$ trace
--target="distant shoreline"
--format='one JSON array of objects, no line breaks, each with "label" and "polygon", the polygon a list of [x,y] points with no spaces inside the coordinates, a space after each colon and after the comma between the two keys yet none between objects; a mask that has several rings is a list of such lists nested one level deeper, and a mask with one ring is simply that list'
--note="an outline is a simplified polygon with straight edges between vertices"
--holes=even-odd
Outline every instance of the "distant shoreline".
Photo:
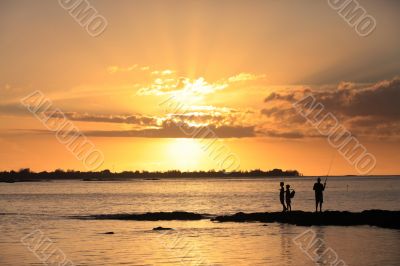
[{"label": "distant shoreline", "polygon": [[246,178],[250,177],[255,178],[278,177],[298,177],[303,176],[296,170],[287,170],[275,169],[268,171],[257,170],[228,172],[222,171],[204,171],[182,172],[177,170],[173,170],[164,172],[132,171],[126,171],[118,173],[113,173],[109,170],[105,170],[100,172],[91,172],[69,171],[58,170],[51,172],[45,172],[35,173],[26,168],[19,171],[0,172],[0,182],[14,183],[15,182],[34,182],[58,180],[71,180],[94,181],[116,181],[135,180],[139,179],[146,180],[156,180],[168,178],[219,178],[223,177],[232,178]]},{"label": "distant shoreline", "polygon": [[[64,181],[71,181],[94,182],[114,182],[137,181],[152,181],[188,179],[235,179],[239,180],[244,179],[256,179],[260,180],[265,179],[290,179],[295,178],[314,179],[322,176],[248,176],[238,176],[226,174],[222,174],[217,176],[187,176],[183,175],[179,176],[169,176],[155,177],[133,176],[119,177],[118,174],[114,177],[106,177],[97,175],[90,177],[69,176],[57,177],[46,177],[39,175],[33,175],[26,177],[3,175],[0,171],[0,183],[36,183],[41,182]],[[330,176],[326,178],[329,178],[389,178],[393,177],[396,178],[400,178],[400,175],[373,175],[363,176],[345,175],[343,176]]]}]

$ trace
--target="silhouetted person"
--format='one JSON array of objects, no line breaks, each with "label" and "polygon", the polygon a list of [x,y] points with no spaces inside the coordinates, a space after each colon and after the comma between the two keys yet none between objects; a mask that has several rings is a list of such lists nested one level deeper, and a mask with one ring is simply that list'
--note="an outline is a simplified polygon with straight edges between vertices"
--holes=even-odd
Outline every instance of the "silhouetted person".
[{"label": "silhouetted person", "polygon": [[315,192],[316,211],[317,213],[318,209],[318,204],[320,208],[320,212],[322,212],[323,196],[323,190],[324,192],[326,185],[326,181],[323,185],[321,182],[321,178],[318,178],[317,181],[317,183],[315,183],[313,189]]},{"label": "silhouetted person", "polygon": [[287,208],[286,209],[285,201],[285,197],[284,182],[280,182],[280,201],[283,207],[283,212],[285,212]]},{"label": "silhouetted person", "polygon": [[291,198],[290,185],[286,185],[286,202],[287,210],[290,211],[291,211]]}]

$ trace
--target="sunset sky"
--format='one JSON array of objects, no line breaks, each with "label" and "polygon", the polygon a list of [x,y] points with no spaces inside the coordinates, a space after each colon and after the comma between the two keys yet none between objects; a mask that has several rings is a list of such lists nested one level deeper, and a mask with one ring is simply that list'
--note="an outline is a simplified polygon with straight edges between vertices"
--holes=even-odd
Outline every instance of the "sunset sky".
[{"label": "sunset sky", "polygon": [[[400,2],[394,0],[358,1],[377,21],[376,29],[368,36],[362,38],[326,1],[152,0],[112,1],[90,0],[91,5],[108,21],[107,29],[97,37],[91,37],[57,1],[0,0],[0,170],[17,170],[26,166],[36,171],[62,169],[85,170],[84,166],[30,113],[20,103],[20,99],[38,89],[58,108],[104,153],[105,161],[101,168],[115,171],[134,170],[200,170],[219,169],[218,163],[201,148],[201,139],[188,137],[176,124],[181,123],[191,128],[210,127],[218,137],[218,143],[225,145],[240,159],[240,169],[295,169],[306,175],[326,175],[331,167],[330,175],[357,174],[356,170],[309,124],[292,107],[292,102],[311,92],[376,158],[377,164],[371,174],[400,174],[400,33]],[[162,106],[170,97],[186,106],[185,112],[171,112]]]}]

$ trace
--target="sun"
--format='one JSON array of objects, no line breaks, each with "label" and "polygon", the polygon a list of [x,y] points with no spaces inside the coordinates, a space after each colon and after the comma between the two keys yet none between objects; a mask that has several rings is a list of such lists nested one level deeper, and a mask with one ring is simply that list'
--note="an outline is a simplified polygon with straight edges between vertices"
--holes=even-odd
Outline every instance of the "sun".
[{"label": "sun", "polygon": [[195,170],[199,168],[203,153],[200,143],[193,139],[187,138],[181,138],[177,139],[171,139],[169,144],[167,147],[167,156],[169,163],[177,169],[182,170]]}]

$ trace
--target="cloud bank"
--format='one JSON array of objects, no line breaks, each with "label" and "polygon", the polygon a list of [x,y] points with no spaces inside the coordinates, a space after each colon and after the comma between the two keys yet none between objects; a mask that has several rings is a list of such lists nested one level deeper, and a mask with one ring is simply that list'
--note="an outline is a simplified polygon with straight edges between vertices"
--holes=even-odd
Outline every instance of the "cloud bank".
[{"label": "cloud bank", "polygon": [[276,128],[286,128],[288,124],[291,128],[296,128],[300,136],[315,136],[315,132],[306,124],[304,119],[292,108],[292,104],[310,94],[314,96],[315,100],[323,105],[326,111],[335,115],[340,121],[344,125],[355,134],[360,135],[374,137],[400,137],[400,78],[396,77],[392,79],[379,82],[371,85],[367,85],[348,83],[343,82],[336,87],[328,87],[313,89],[309,88],[305,88],[283,92],[274,92],[264,99],[266,106],[261,112]]}]

